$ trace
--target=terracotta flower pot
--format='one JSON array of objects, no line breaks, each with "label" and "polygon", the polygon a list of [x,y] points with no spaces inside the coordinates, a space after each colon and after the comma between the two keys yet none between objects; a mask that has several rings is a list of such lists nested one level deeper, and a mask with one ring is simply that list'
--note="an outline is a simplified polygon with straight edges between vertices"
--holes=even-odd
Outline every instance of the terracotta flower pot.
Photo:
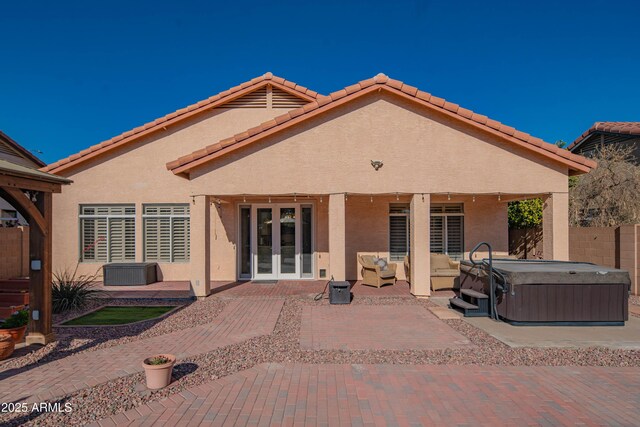
[{"label": "terracotta flower pot", "polygon": [[[173,366],[175,365],[176,357],[170,354],[162,354],[150,357],[144,360],[142,364],[145,370],[147,387],[150,389],[159,389],[165,387],[170,384],[171,380]],[[163,357],[169,359],[169,361],[165,363],[156,365],[149,364],[151,360],[157,357]]]},{"label": "terracotta flower pot", "polygon": [[0,335],[0,360],[4,360],[11,356],[15,348],[15,343],[10,335]]},{"label": "terracotta flower pot", "polygon": [[23,326],[15,328],[4,329],[0,329],[0,335],[6,335],[10,336],[13,340],[14,343],[18,343],[23,342],[27,327],[26,325]]}]

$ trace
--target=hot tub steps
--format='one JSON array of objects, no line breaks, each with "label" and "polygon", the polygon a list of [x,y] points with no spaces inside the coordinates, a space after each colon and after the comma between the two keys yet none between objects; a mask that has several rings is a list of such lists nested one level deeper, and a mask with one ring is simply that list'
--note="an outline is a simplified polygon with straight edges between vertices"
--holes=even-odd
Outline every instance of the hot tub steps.
[{"label": "hot tub steps", "polygon": [[462,312],[465,317],[489,317],[489,300],[488,295],[482,293],[471,289],[463,289],[460,291],[461,297],[454,297],[449,300],[451,307]]}]

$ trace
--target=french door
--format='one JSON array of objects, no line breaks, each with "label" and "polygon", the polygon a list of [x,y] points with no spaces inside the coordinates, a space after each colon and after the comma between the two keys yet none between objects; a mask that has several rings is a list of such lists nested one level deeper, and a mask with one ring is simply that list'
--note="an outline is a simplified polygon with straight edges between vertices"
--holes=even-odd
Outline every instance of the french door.
[{"label": "french door", "polygon": [[301,233],[300,206],[291,204],[272,204],[268,205],[252,205],[252,251],[253,278],[260,280],[287,279],[296,279],[301,277],[300,255],[301,251]]}]

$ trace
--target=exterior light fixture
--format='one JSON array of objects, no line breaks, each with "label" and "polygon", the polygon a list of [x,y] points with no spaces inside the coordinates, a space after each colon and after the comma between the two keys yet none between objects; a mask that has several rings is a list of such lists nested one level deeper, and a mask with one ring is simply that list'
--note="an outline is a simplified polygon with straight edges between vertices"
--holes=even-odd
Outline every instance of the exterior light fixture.
[{"label": "exterior light fixture", "polygon": [[371,164],[373,168],[377,171],[383,166],[383,162],[379,160],[371,160]]},{"label": "exterior light fixture", "polygon": [[475,194],[472,198],[473,203],[475,203],[476,199]]},{"label": "exterior light fixture", "polygon": [[298,201],[297,200],[297,196],[295,192],[294,194],[294,202]]},{"label": "exterior light fixture", "polygon": [[451,196],[449,192],[447,195],[448,197],[449,202],[451,200]]},{"label": "exterior light fixture", "polygon": [[271,196],[269,196],[268,201],[270,204],[271,202]]},{"label": "exterior light fixture", "polygon": [[323,198],[324,197],[320,196],[320,203],[323,203]]},{"label": "exterior light fixture", "polygon": [[246,196],[243,195],[243,202],[246,203]]},{"label": "exterior light fixture", "polygon": [[501,201],[501,195],[502,194],[498,193],[498,201]]},{"label": "exterior light fixture", "polygon": [[349,200],[348,199],[348,193],[345,193],[345,201]]},{"label": "exterior light fixture", "polygon": [[370,198],[370,202],[373,203],[373,198],[371,194]]},{"label": "exterior light fixture", "polygon": [[400,200],[399,199],[399,195],[396,191],[396,201]]}]

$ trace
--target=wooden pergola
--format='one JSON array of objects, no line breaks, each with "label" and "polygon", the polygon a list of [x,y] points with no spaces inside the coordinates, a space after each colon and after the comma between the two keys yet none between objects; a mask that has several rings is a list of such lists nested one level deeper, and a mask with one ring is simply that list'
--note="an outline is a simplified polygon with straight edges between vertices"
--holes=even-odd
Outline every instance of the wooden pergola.
[{"label": "wooden pergola", "polygon": [[53,193],[60,193],[63,185],[71,184],[71,180],[20,165],[4,160],[0,160],[0,196],[10,203],[29,223],[30,294],[29,299],[30,319],[28,329],[27,344],[45,344],[55,339],[52,329],[52,198]]}]

